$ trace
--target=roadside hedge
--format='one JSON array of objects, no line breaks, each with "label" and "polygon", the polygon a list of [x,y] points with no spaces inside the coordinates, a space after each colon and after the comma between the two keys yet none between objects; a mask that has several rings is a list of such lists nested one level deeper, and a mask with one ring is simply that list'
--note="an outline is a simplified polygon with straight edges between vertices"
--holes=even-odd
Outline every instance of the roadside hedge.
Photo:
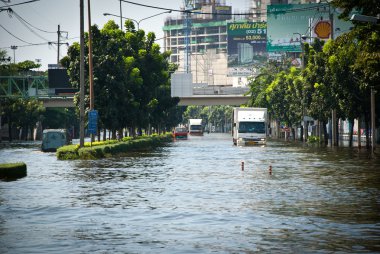
[{"label": "roadside hedge", "polygon": [[86,142],[85,147],[79,149],[79,145],[70,145],[61,147],[57,149],[56,155],[58,159],[63,160],[88,159],[98,159],[102,158],[111,157],[115,155],[122,155],[134,151],[145,151],[150,150],[156,147],[161,146],[173,140],[172,134],[168,134],[147,136],[139,137],[134,139],[128,138],[124,139],[120,141],[113,141],[104,143],[100,142],[93,143],[93,146],[89,147]]},{"label": "roadside hedge", "polygon": [[12,163],[0,164],[0,179],[7,179],[5,180],[11,179],[15,179],[19,178],[24,177],[27,175],[27,168],[26,164],[22,162],[17,162],[19,163]]}]

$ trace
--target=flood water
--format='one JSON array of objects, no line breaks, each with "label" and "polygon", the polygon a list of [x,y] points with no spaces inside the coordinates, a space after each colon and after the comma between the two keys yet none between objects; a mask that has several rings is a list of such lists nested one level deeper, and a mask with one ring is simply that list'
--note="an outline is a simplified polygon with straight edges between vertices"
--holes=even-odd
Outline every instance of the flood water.
[{"label": "flood water", "polygon": [[[380,253],[380,160],[368,160],[367,155],[347,148],[309,148],[289,143],[270,141],[266,147],[234,147],[228,134],[207,134],[203,137],[192,137],[188,140],[175,142],[166,147],[147,153],[135,153],[126,157],[88,161],[58,161],[53,153],[41,153],[37,145],[0,145],[0,163],[22,161],[27,164],[28,176],[15,181],[0,181],[0,253]],[[274,174],[268,175],[268,169],[271,164]],[[240,169],[243,160],[244,172]]]}]

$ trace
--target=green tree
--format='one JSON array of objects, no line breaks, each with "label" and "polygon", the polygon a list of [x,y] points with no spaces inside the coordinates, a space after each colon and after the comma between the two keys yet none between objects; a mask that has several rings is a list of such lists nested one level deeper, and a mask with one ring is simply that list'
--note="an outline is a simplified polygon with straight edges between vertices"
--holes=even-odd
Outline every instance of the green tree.
[{"label": "green tree", "polygon": [[[172,108],[178,103],[178,99],[170,98],[170,93],[168,53],[161,53],[158,44],[154,43],[155,37],[153,33],[146,35],[143,30],[136,31],[132,22],[128,19],[125,23],[126,32],[121,31],[114,21],[107,22],[101,30],[96,25],[91,28],[93,43],[93,66],[95,107],[99,112],[101,128],[112,130],[114,138],[117,131],[127,127],[134,136],[136,127],[141,134],[142,129],[153,125],[157,130],[164,126],[168,117],[171,117]],[[60,61],[67,66],[70,78],[75,87],[79,87],[79,44],[75,43],[68,49],[68,57]],[[89,99],[87,95],[85,102],[88,109]],[[76,98],[77,104],[80,98]],[[85,87],[88,89],[88,82]],[[86,55],[88,50],[86,45]]]},{"label": "green tree", "polygon": [[23,129],[22,138],[26,140],[28,131],[32,134],[34,127],[39,120],[41,115],[45,110],[41,102],[35,99],[9,98],[3,98],[1,101],[1,114],[6,120],[8,124],[9,128],[9,140],[12,141],[13,139],[12,132],[12,128]]}]

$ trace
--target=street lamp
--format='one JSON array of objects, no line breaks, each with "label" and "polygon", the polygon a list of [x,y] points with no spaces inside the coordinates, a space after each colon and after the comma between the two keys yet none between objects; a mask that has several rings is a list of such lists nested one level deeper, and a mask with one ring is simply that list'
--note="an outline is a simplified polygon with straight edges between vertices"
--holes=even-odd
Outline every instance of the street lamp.
[{"label": "street lamp", "polygon": [[160,15],[167,13],[171,13],[171,10],[163,12],[162,12],[154,15],[143,18],[144,19],[137,20],[130,18],[124,17],[120,15],[118,15],[107,13],[103,13],[104,16],[111,16],[118,17],[122,19],[122,18],[131,20],[136,23],[137,27],[137,30],[139,30],[139,26],[141,21],[154,17]]},{"label": "street lamp", "polygon": [[[305,116],[304,101],[302,104],[302,112],[303,120],[302,118],[303,124],[303,126],[301,134],[301,141],[307,142],[307,123],[305,120]],[[301,49],[301,69],[304,69],[304,47],[302,42],[305,38],[305,35],[303,35],[299,33],[293,33],[294,35],[298,35],[299,37],[299,41]]]},{"label": "street lamp", "polygon": [[11,45],[13,46],[9,47],[13,50],[13,56],[14,54],[13,61],[15,65],[15,50],[18,49],[18,46]]}]

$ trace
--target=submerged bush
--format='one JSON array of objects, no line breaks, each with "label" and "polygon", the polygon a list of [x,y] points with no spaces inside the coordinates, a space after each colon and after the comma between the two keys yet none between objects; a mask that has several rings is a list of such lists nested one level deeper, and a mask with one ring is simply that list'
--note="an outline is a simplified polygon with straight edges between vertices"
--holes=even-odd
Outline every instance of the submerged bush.
[{"label": "submerged bush", "polygon": [[319,143],[320,140],[318,136],[310,136],[309,135],[308,140],[307,142],[311,144]]},{"label": "submerged bush", "polygon": [[64,146],[58,149],[56,154],[58,159],[62,160],[85,159],[97,159],[101,158],[110,157],[114,155],[121,155],[133,151],[141,151],[150,150],[163,144],[172,141],[172,137],[170,133],[166,134],[160,135],[145,136],[133,139],[134,138],[126,138],[121,141],[116,141],[114,140],[102,142],[93,142],[92,147],[88,146],[82,147],[84,148],[79,148],[79,145],[72,145]]},{"label": "submerged bush", "polygon": [[19,163],[12,163],[0,164],[0,178],[8,180],[9,179],[14,179],[24,177],[27,175],[27,168],[26,164],[22,162],[17,162]]}]

